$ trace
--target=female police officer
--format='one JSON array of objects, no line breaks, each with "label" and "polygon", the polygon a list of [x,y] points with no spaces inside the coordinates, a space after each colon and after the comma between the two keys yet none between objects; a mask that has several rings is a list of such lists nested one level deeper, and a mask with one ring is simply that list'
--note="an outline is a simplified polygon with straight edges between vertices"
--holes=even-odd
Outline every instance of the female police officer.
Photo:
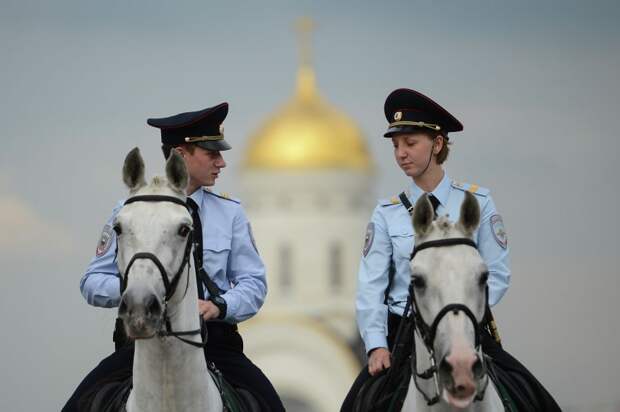
[{"label": "female police officer", "polygon": [[[237,330],[237,323],[253,316],[262,305],[267,291],[265,268],[254,244],[249,223],[238,201],[216,194],[204,187],[213,185],[225,163],[220,152],[232,148],[223,138],[221,125],[228,112],[228,103],[223,103],[210,108],[159,119],[148,119],[148,124],[161,130],[162,148],[166,157],[174,149],[184,158],[189,175],[188,200],[194,211],[194,226],[202,225],[202,251],[195,255],[196,266],[204,270],[204,289],[200,290],[199,311],[206,322],[209,337],[206,350],[207,356],[233,385],[244,388],[255,394],[263,406],[270,411],[284,411],[282,403],[268,379],[243,353],[243,341]],[[80,283],[81,292],[89,304],[102,307],[117,307],[120,300],[120,284],[118,270],[115,260],[115,247],[116,237],[111,224],[123,203],[121,202],[114,210],[104,229],[96,253]],[[79,401],[100,379],[131,368],[133,357],[133,344],[122,347],[101,362],[82,382],[62,411],[79,411]]]},{"label": "female police officer", "polygon": [[[494,306],[502,297],[508,288],[510,277],[507,237],[502,221],[488,190],[477,185],[459,183],[450,179],[442,167],[449,153],[448,133],[463,130],[462,124],[446,110],[429,98],[414,90],[397,89],[388,96],[384,108],[389,127],[384,136],[392,140],[396,163],[412,181],[404,194],[412,205],[422,195],[427,192],[437,215],[448,215],[452,221],[458,220],[465,191],[473,193],[480,204],[481,216],[480,227],[474,235],[480,252],[489,269],[489,303]],[[365,244],[358,275],[358,288],[356,306],[358,327],[368,355],[368,366],[364,368],[354,383],[342,407],[342,411],[351,411],[355,398],[360,388],[370,377],[391,366],[390,350],[407,300],[410,278],[409,257],[415,242],[410,214],[397,195],[390,199],[380,201],[373,213],[367,228]]]}]

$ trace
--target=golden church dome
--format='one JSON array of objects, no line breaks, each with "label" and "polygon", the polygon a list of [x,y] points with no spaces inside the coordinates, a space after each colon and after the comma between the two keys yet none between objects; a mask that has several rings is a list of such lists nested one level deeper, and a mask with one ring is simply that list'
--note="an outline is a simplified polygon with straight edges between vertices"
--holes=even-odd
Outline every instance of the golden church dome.
[{"label": "golden church dome", "polygon": [[250,140],[249,146],[244,164],[245,168],[260,169],[346,169],[369,170],[373,167],[365,141],[356,125],[343,113],[330,105],[319,96],[315,87],[314,73],[308,66],[301,66],[298,75],[297,91],[294,97],[271,117]]},{"label": "golden church dome", "polygon": [[302,63],[297,76],[297,89],[295,94],[286,104],[273,114],[251,138],[244,162],[244,168],[277,170],[288,169],[351,169],[363,171],[372,171],[373,165],[365,141],[360,131],[350,118],[324,100],[317,92],[314,73],[309,63],[309,52],[302,50]]}]

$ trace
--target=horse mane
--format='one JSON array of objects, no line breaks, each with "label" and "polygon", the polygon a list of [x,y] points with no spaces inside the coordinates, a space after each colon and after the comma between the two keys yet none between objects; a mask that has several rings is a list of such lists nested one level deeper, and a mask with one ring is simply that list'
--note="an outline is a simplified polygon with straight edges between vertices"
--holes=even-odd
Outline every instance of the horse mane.
[{"label": "horse mane", "polygon": [[183,199],[185,198],[185,193],[180,191],[175,188],[169,183],[167,177],[157,175],[152,178],[150,183],[146,186],[142,187],[139,191],[143,194],[158,194],[166,191],[170,191],[174,195]]},{"label": "horse mane", "polygon": [[435,227],[440,230],[442,237],[448,237],[450,234],[451,229],[454,227],[454,223],[450,222],[447,216],[441,216],[435,220]]}]

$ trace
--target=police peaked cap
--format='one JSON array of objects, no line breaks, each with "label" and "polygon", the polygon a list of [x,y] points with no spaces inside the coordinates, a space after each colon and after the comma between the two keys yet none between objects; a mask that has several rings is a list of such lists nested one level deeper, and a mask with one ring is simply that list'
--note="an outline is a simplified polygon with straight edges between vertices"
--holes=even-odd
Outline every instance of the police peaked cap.
[{"label": "police peaked cap", "polygon": [[161,129],[161,140],[163,144],[174,146],[186,143],[193,143],[207,150],[218,151],[228,150],[232,148],[224,139],[222,123],[226,117],[228,112],[228,103],[224,102],[215,106],[198,111],[181,113],[173,116],[162,118],[150,118],[146,120],[148,125]]},{"label": "police peaked cap", "polygon": [[402,133],[409,133],[417,131],[421,129],[429,129],[438,132],[447,138],[448,132],[457,132],[463,130],[463,125],[457,119],[441,106],[428,97],[414,90],[402,88],[393,91],[386,99],[384,107],[385,116],[389,124],[388,129],[384,136],[389,138]]}]

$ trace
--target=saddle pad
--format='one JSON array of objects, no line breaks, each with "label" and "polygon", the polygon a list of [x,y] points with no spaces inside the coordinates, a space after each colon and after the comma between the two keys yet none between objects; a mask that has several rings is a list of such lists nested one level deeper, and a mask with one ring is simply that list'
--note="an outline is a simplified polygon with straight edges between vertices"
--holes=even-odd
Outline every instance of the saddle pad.
[{"label": "saddle pad", "polygon": [[518,361],[504,351],[499,358],[493,358],[487,357],[488,372],[490,377],[497,389],[506,411],[558,412],[561,410],[553,398],[536,378]]},{"label": "saddle pad", "polygon": [[[405,400],[409,383],[409,368],[401,368],[397,371],[394,369],[389,369],[369,378],[361,387],[355,400],[353,408],[353,412],[393,412],[400,411]],[[399,376],[390,375],[390,372],[395,373]]]},{"label": "saddle pad", "polygon": [[111,376],[98,384],[90,391],[84,394],[79,403],[79,411],[85,411],[108,412],[125,412],[125,406],[132,388],[132,380],[131,371],[123,371]]},{"label": "saddle pad", "polygon": [[224,408],[224,412],[261,412],[262,408],[256,398],[247,390],[233,387],[223,376],[219,370],[209,361],[208,366],[209,372],[219,390],[222,400]]}]

